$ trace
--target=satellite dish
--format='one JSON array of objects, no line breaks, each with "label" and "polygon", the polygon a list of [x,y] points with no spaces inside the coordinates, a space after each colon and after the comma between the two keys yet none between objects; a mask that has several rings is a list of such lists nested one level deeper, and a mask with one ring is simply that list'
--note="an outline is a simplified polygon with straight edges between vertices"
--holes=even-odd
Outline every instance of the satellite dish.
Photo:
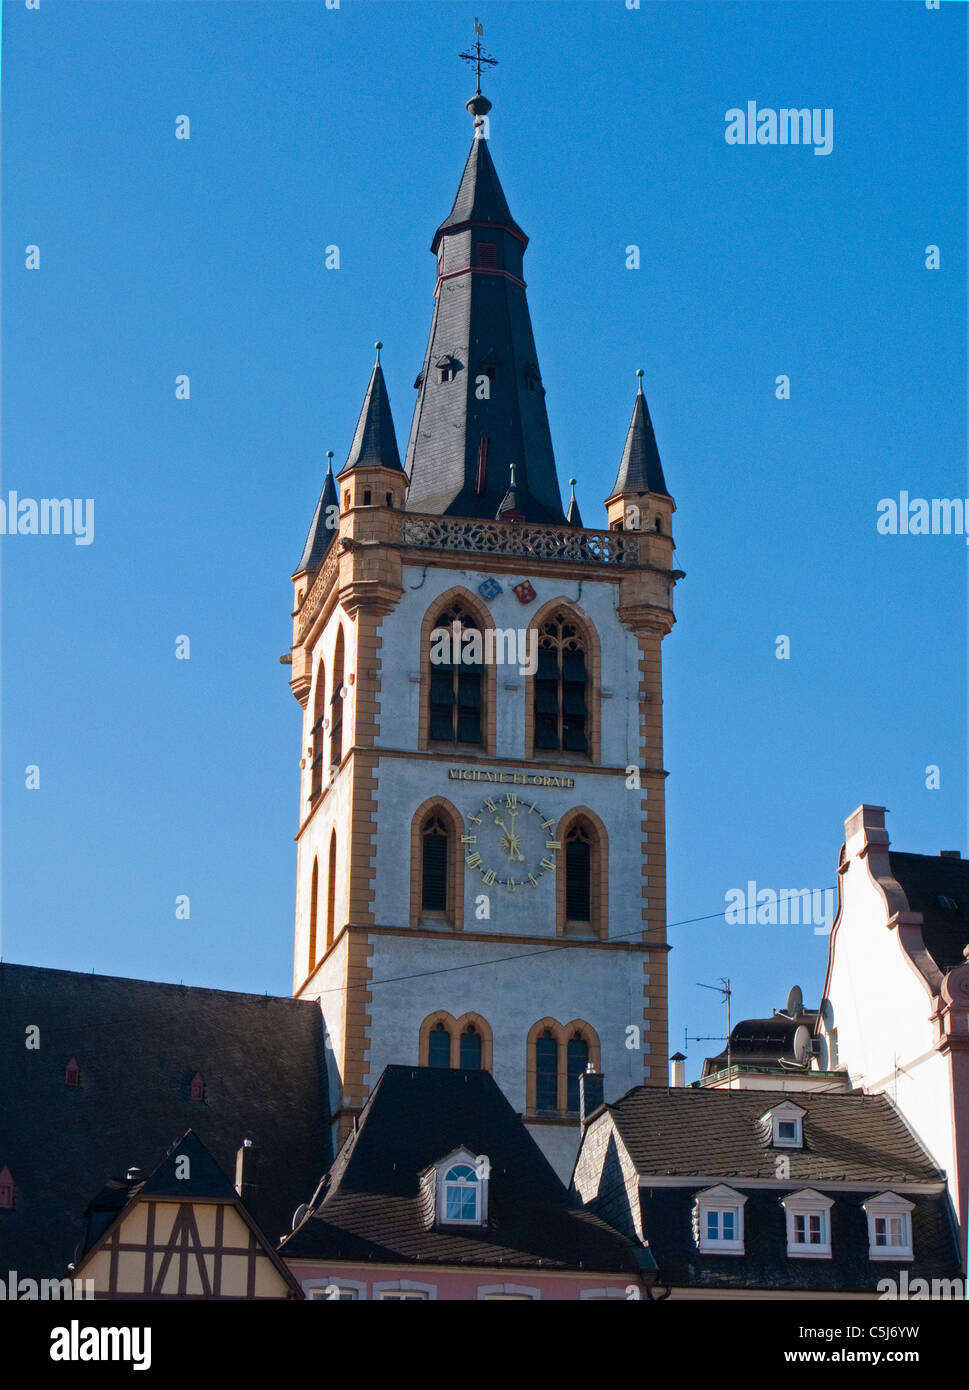
[{"label": "satellite dish", "polygon": [[799,1025],[795,1032],[793,1046],[796,1059],[800,1064],[807,1061],[811,1054],[811,1045],[812,1037],[811,1032],[805,1025]]},{"label": "satellite dish", "polygon": [[793,1018],[803,1011],[803,1000],[801,988],[795,985],[790,991],[785,1012]]},{"label": "satellite dish", "polygon": [[301,1204],[295,1211],[293,1215],[291,1228],[294,1232],[305,1218],[310,1209],[308,1204]]}]

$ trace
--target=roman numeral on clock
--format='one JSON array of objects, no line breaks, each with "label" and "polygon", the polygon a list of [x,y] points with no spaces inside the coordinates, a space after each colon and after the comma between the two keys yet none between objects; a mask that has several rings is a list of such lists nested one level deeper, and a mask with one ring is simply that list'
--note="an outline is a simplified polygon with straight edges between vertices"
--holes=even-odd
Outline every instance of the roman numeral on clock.
[{"label": "roman numeral on clock", "polygon": [[540,861],[540,867],[546,870],[554,870],[555,866],[554,862],[546,857]]},{"label": "roman numeral on clock", "polygon": [[550,850],[559,849],[560,847],[560,842],[556,840],[546,840],[545,844],[545,848]]},{"label": "roman numeral on clock", "polygon": [[471,868],[476,868],[483,862],[480,853],[476,852],[466,857],[466,864]]}]

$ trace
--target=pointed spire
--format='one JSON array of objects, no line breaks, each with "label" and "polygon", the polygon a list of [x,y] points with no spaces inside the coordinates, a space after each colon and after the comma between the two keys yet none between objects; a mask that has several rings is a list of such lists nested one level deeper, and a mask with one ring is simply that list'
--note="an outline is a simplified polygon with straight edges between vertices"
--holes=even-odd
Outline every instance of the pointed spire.
[{"label": "pointed spire", "polygon": [[574,527],[581,528],[583,527],[580,511],[575,496],[575,492],[576,478],[570,478],[569,480],[571,491],[571,495],[569,504],[566,515],[566,519],[569,525]]},{"label": "pointed spire", "polygon": [[327,450],[328,465],[323,488],[315,511],[296,573],[317,569],[325,556],[336,532],[334,522],[339,510],[338,495],[332,470],[333,450]]},{"label": "pointed spire", "polygon": [[516,488],[515,465],[513,461],[509,466],[510,470],[509,486],[499,506],[496,515],[496,519],[505,520],[517,520],[522,521],[526,520],[524,512],[520,508]]},{"label": "pointed spire", "polygon": [[401,466],[388,395],[379,358],[382,342],[375,343],[377,356],[347,461],[339,476],[357,467],[382,467],[399,470]]},{"label": "pointed spire", "polygon": [[432,242],[431,250],[436,254],[443,234],[453,232],[471,223],[504,228],[526,247],[528,240],[526,234],[513,219],[490,152],[487,139],[481,138],[479,129],[476,134],[464,168],[459,186],[450,214],[438,228]]},{"label": "pointed spire", "polygon": [[654,433],[642,385],[643,369],[637,369],[639,384],[625,446],[616,481],[609,495],[653,493],[669,497]]}]

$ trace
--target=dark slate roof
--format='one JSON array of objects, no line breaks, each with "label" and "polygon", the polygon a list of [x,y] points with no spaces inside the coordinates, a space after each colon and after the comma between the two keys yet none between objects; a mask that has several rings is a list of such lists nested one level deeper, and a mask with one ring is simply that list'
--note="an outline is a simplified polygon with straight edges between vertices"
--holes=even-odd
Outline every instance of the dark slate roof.
[{"label": "dark slate roof", "polygon": [[[175,1196],[189,1200],[217,1199],[239,1201],[238,1195],[225,1174],[193,1131],[189,1131],[173,1144],[153,1173],[146,1179],[140,1171],[124,1178],[110,1179],[90,1202],[85,1212],[88,1222],[86,1235],[82,1243],[82,1252],[89,1250],[135,1195],[156,1196]],[[183,1155],[189,1159],[188,1177],[176,1177],[176,1159]]]},{"label": "dark slate roof", "polygon": [[[888,851],[892,874],[904,891],[912,910],[923,914],[924,922],[922,932],[926,947],[943,972],[962,964],[965,960],[964,951],[969,944],[969,861],[963,859]],[[942,905],[939,898],[948,898],[956,904],[955,910]]]},{"label": "dark slate roof", "polygon": [[331,464],[327,470],[322,491],[309,529],[301,558],[296,573],[303,571],[316,571],[326,554],[336,533],[336,528],[327,524],[327,518],[337,514],[327,510],[332,507],[338,507],[338,496],[332,471]]},{"label": "dark slate roof", "polygon": [[[330,1161],[325,1058],[319,1007],[311,1002],[5,964],[0,965],[0,1068],[7,1104],[0,1136],[0,1165],[8,1164],[16,1182],[15,1210],[0,1214],[0,1232],[5,1260],[24,1275],[39,1278],[62,1275],[84,1234],[84,1203],[112,1177],[121,1180],[130,1164],[150,1172],[175,1139],[191,1126],[224,1171],[234,1172],[236,1152],[244,1137],[253,1140],[254,1190],[247,1191],[247,1207],[271,1241],[290,1228],[292,1213]],[[64,1066],[73,1055],[79,1060],[81,1085],[72,1088],[64,1083]],[[189,1101],[188,1083],[197,1070],[205,1080],[205,1101]],[[24,1047],[28,1024],[40,1028],[40,1050]]]},{"label": "dark slate roof", "polygon": [[400,470],[401,465],[389,399],[381,366],[379,360],[374,366],[347,460],[340,476],[356,467],[377,466]]},{"label": "dark slate roof", "polygon": [[435,233],[431,248],[436,253],[442,236],[471,222],[504,227],[527,244],[527,237],[512,217],[485,138],[475,138],[470,150],[451,212]]},{"label": "dark slate roof", "polygon": [[[349,1137],[333,1165],[321,1202],[279,1250],[288,1260],[308,1259],[521,1266],[632,1273],[652,1266],[647,1252],[589,1212],[577,1206],[489,1073],[483,1071],[387,1066],[360,1117],[357,1132]],[[436,1229],[425,1221],[421,1177],[435,1163],[463,1147],[490,1160],[489,1221],[487,1229]]]},{"label": "dark slate roof", "polygon": [[626,441],[617,477],[609,496],[625,493],[636,494],[652,493],[665,496],[669,495],[664,477],[652,423],[641,383],[636,397]]},{"label": "dark slate roof", "polygon": [[[448,273],[437,282],[431,328],[418,386],[418,395],[407,452],[408,511],[494,520],[504,497],[511,463],[516,465],[516,503],[527,522],[565,524],[545,401],[523,277],[522,257],[527,239],[511,218],[485,139],[474,140],[451,216],[439,227],[431,249],[442,247]],[[483,240],[492,244],[497,264],[486,265],[476,262],[477,247]],[[480,398],[475,380],[486,371],[491,376],[488,399]],[[445,361],[451,368],[449,380],[443,383],[438,365]]]},{"label": "dark slate roof", "polygon": [[831,1259],[790,1258],[787,1254],[786,1215],[780,1198],[804,1188],[805,1183],[779,1189],[746,1189],[739,1179],[726,1184],[747,1197],[744,1209],[744,1254],[739,1256],[698,1251],[693,1232],[694,1203],[701,1186],[643,1188],[639,1193],[643,1227],[658,1266],[657,1284],[666,1286],[817,1291],[874,1292],[882,1278],[899,1279],[901,1269],[907,1270],[909,1278],[957,1278],[960,1264],[944,1195],[909,1194],[907,1199],[915,1204],[912,1213],[913,1261],[870,1261],[867,1218],[861,1204],[885,1188],[881,1186],[837,1194],[829,1214],[832,1249]]},{"label": "dark slate roof", "polygon": [[640,1174],[721,1175],[726,1182],[739,1175],[774,1179],[777,1152],[764,1141],[758,1121],[771,1107],[790,1101],[806,1111],[803,1121],[804,1148],[783,1150],[790,1161],[790,1180],[800,1188],[818,1182],[868,1182],[882,1187],[895,1182],[935,1182],[942,1177],[886,1096],[850,1092],[640,1088],[631,1091],[610,1107],[624,1144]]},{"label": "dark slate roof", "polygon": [[[874,1291],[879,1280],[908,1269],[911,1277],[955,1277],[960,1270],[947,1193],[904,1194],[916,1206],[912,1213],[914,1262],[870,1262],[867,1220],[861,1204],[870,1197],[910,1183],[941,1183],[942,1176],[885,1096],[845,1092],[667,1089],[640,1087],[608,1107],[640,1176],[647,1180],[640,1190],[643,1230],[658,1265],[658,1284],[720,1287]],[[743,1257],[698,1252],[692,1223],[696,1194],[721,1183],[745,1195]],[[833,1259],[788,1258],[784,1196],[816,1186],[835,1201],[830,1213]],[[770,1148],[758,1121],[769,1109],[789,1101],[803,1110],[804,1150]],[[778,1184],[776,1160],[780,1153],[790,1161],[789,1175]],[[649,1177],[682,1177],[682,1184],[648,1186]],[[771,1180],[769,1188],[746,1186],[749,1179]]]}]

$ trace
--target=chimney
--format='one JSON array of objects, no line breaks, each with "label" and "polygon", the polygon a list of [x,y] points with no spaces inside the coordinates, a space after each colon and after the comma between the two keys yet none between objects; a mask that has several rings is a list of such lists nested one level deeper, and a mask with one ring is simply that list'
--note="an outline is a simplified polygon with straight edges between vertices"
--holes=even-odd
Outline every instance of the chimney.
[{"label": "chimney", "polygon": [[681,1088],[685,1087],[685,1064],[686,1058],[684,1054],[677,1052],[670,1059],[670,1086],[676,1088]]},{"label": "chimney", "polygon": [[604,1104],[604,1076],[595,1072],[593,1064],[589,1061],[585,1072],[581,1073],[579,1079],[580,1115],[580,1123],[585,1124],[591,1114]]},{"label": "chimney", "polygon": [[254,1171],[255,1164],[251,1138],[246,1138],[238,1150],[236,1157],[235,1180],[235,1189],[244,1202],[255,1193]]}]

